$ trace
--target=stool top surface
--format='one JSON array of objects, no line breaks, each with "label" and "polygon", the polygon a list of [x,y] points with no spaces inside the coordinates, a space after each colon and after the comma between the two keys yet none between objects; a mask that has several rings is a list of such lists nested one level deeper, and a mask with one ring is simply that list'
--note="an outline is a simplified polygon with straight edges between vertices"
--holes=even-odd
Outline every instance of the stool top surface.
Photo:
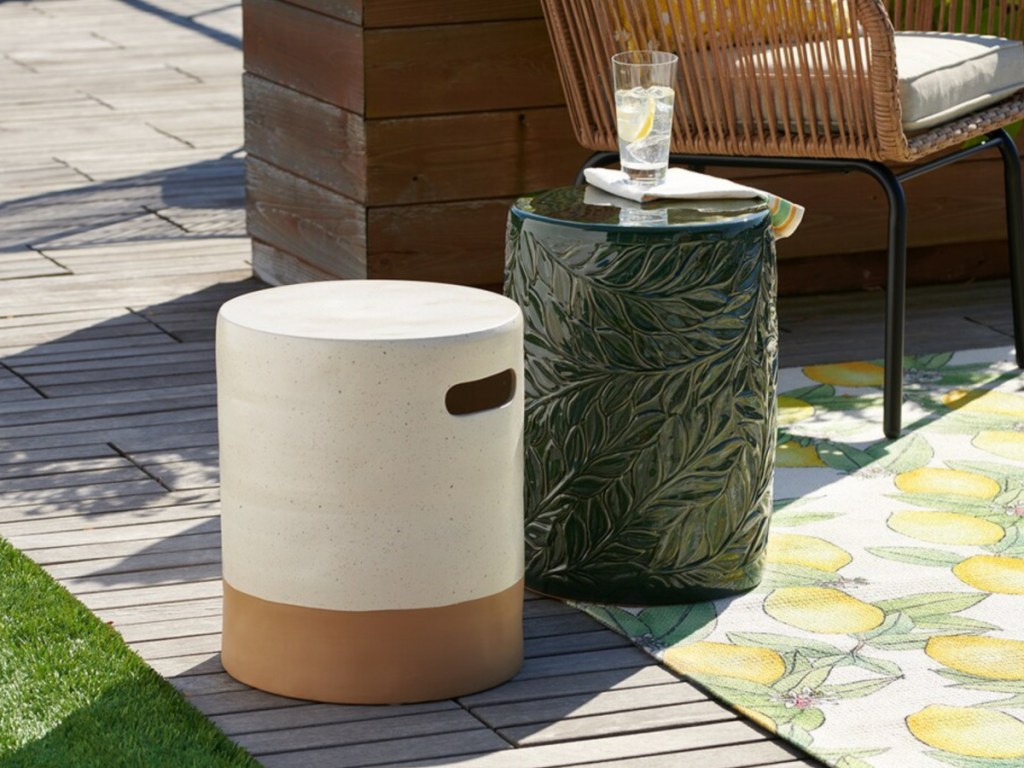
[{"label": "stool top surface", "polygon": [[749,226],[766,218],[769,214],[768,204],[761,198],[736,199],[660,200],[643,204],[615,196],[589,185],[556,188],[519,198],[512,207],[512,213],[521,218],[552,222],[584,229],[603,231],[690,231],[703,228],[718,229],[732,225]]},{"label": "stool top surface", "polygon": [[416,281],[352,279],[348,280],[315,282],[268,288],[228,300],[220,309],[220,319],[253,330],[278,335],[318,339],[347,340],[381,340],[420,339],[485,334],[519,323],[521,311],[515,302],[496,293],[466,286]]}]

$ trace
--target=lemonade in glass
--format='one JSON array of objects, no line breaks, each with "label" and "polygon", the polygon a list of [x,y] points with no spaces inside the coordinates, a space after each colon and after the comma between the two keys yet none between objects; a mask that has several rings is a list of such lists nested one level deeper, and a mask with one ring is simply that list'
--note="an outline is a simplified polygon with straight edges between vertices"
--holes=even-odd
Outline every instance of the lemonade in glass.
[{"label": "lemonade in glass", "polygon": [[645,185],[656,185],[664,180],[668,167],[674,99],[674,83],[678,66],[678,57],[670,53],[654,51],[629,51],[612,56],[618,142],[621,167],[633,182]]}]

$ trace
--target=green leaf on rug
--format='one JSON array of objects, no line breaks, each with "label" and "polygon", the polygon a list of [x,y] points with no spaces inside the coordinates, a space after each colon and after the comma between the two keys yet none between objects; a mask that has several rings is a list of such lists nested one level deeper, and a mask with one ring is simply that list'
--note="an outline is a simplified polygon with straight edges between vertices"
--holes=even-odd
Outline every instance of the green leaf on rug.
[{"label": "green leaf on rug", "polygon": [[[957,684],[953,687],[992,692],[1014,694],[1018,696],[1024,696],[1024,680],[994,680],[951,669],[938,668],[933,671]],[[1012,706],[1004,699],[997,702],[1001,707]]]},{"label": "green leaf on rug", "polygon": [[686,605],[681,608],[677,606],[666,608],[657,607],[644,609],[638,616],[649,628],[651,635],[666,648],[685,640],[692,642],[702,639],[714,628],[717,615],[713,603],[704,602]]},{"label": "green leaf on rug", "polygon": [[813,707],[803,708],[794,707],[789,710],[790,716],[788,725],[798,728],[806,732],[819,728],[825,721],[825,716],[821,710]]},{"label": "green leaf on rug", "polygon": [[1005,430],[1007,426],[1007,417],[999,414],[990,414],[981,412],[950,409],[944,405],[939,406],[947,412],[929,426],[930,431],[937,434],[975,435],[981,432],[991,430]]},{"label": "green leaf on rug", "polygon": [[948,493],[898,493],[889,495],[893,498],[917,507],[932,510],[950,509],[962,514],[971,514],[979,516],[987,516],[993,512],[994,506],[989,500]]},{"label": "green leaf on rug", "polygon": [[895,611],[887,614],[885,619],[879,627],[859,635],[865,645],[882,650],[907,650],[923,648],[927,641],[928,636],[911,634],[915,627],[913,620],[903,612]]},{"label": "green leaf on rug", "polygon": [[[907,358],[904,364],[904,369],[908,371],[919,370],[926,370],[930,371],[945,368],[954,355],[949,352],[926,355],[920,355]],[[971,369],[976,371],[976,367],[972,366]]]},{"label": "green leaf on rug", "polygon": [[981,708],[1002,709],[1017,709],[1024,708],[1024,693],[1020,693],[1004,699],[997,699],[976,704],[974,706]]},{"label": "green leaf on rug", "polygon": [[962,556],[952,553],[933,549],[914,547],[867,547],[866,551],[881,558],[914,565],[921,565],[951,568],[962,560]]},{"label": "green leaf on rug", "polygon": [[811,403],[815,401],[831,399],[835,396],[835,389],[832,385],[824,384],[817,384],[778,393],[779,395]]},{"label": "green leaf on rug", "polygon": [[828,750],[818,749],[817,753],[824,759],[838,768],[874,768],[871,764],[862,759],[884,754],[889,749],[868,749]]},{"label": "green leaf on rug", "polygon": [[836,583],[843,580],[842,576],[835,572],[809,566],[786,563],[769,562],[763,574],[761,586],[765,588],[774,588],[788,586],[812,586],[822,584]]},{"label": "green leaf on rug", "polygon": [[933,629],[942,630],[946,633],[954,632],[958,634],[979,634],[1001,629],[1001,627],[991,623],[967,617],[955,616],[944,617],[936,616],[937,617],[921,618],[915,619],[916,626],[921,629]]},{"label": "green leaf on rug", "polygon": [[836,768],[875,768],[869,763],[855,757],[845,756],[835,762]]},{"label": "green leaf on rug", "polygon": [[[917,594],[904,597],[880,601],[874,604],[887,613],[894,611],[898,611],[908,616],[915,621],[923,618],[942,617],[965,610],[974,606],[986,598],[987,594],[979,593],[936,592]],[[953,562],[959,562],[959,558]]]},{"label": "green leaf on rug", "polygon": [[898,677],[903,674],[901,667],[894,662],[884,659],[872,658],[864,656],[858,652],[853,652],[852,656],[856,667],[891,677]]},{"label": "green leaf on rug", "polygon": [[884,440],[871,446],[865,451],[876,460],[871,468],[898,474],[926,466],[932,459],[934,455],[934,450],[924,438],[915,434],[910,434],[902,439],[895,441]]},{"label": "green leaf on rug", "polygon": [[792,637],[785,635],[769,633],[745,632],[735,632],[727,634],[728,640],[736,645],[754,647],[766,647],[782,653],[793,652],[799,652],[806,656],[837,656],[846,654],[839,648],[826,642],[804,637]]},{"label": "green leaf on rug", "polygon": [[837,443],[829,440],[821,440],[816,443],[817,453],[824,463],[831,468],[850,473],[875,463],[876,458],[866,451],[860,449],[848,444]]},{"label": "green leaf on rug", "polygon": [[807,730],[792,723],[780,724],[777,731],[778,735],[790,741],[801,748],[808,749],[813,743],[813,737]]},{"label": "green leaf on rug", "polygon": [[993,462],[967,462],[951,461],[947,463],[950,468],[984,475],[999,483],[1004,490],[1009,486],[1018,487],[1021,479],[1020,468],[1016,466]]},{"label": "green leaf on rug", "polygon": [[938,751],[928,751],[923,753],[932,758],[959,768],[1020,768],[1020,760],[1016,758],[1001,759],[997,758],[980,758],[958,755],[953,753]]},{"label": "green leaf on rug", "polygon": [[833,685],[822,686],[820,691],[823,696],[830,699],[843,699],[858,698],[870,695],[885,687],[895,681],[899,677],[888,677],[879,679],[864,680]]},{"label": "green leaf on rug", "polygon": [[776,500],[774,513],[772,513],[771,522],[772,527],[795,527],[830,520],[836,518],[838,513],[822,510],[809,510],[794,508],[788,504],[789,500]]},{"label": "green leaf on rug", "polygon": [[789,691],[806,689],[810,691],[817,691],[825,682],[832,670],[827,667],[806,667],[808,662],[804,659],[802,668],[782,677],[773,684],[773,688],[778,691]]},{"label": "green leaf on rug", "polygon": [[714,605],[708,601],[681,606],[650,607],[636,612],[613,606],[587,605],[585,610],[604,624],[652,650],[668,648],[684,640],[695,642],[707,636],[715,626],[716,614]]},{"label": "green leaf on rug", "polygon": [[75,768],[105,768],[118,765],[136,765],[151,768],[205,768],[209,766],[242,766],[256,768],[259,764],[218,729],[125,645],[121,638],[33,562],[0,537],[0,763],[6,768],[71,765]]}]

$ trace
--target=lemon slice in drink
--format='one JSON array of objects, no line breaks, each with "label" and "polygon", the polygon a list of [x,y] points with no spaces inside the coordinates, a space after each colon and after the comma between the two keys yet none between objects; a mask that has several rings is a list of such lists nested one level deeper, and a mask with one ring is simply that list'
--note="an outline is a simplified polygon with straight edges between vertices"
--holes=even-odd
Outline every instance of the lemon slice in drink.
[{"label": "lemon slice in drink", "polygon": [[617,130],[620,138],[627,143],[638,141],[647,137],[653,126],[656,105],[653,98],[648,97],[645,101],[634,102],[635,108],[631,105],[620,105],[617,111]]}]

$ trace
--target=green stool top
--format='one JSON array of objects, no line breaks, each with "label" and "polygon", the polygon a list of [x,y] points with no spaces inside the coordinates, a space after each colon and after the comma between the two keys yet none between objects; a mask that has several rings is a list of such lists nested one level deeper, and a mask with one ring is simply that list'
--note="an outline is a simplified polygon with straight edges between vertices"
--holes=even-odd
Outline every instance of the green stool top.
[{"label": "green stool top", "polygon": [[760,198],[692,200],[663,200],[641,203],[616,197],[588,185],[550,189],[518,199],[512,208],[512,214],[519,217],[605,232],[622,232],[640,229],[646,234],[678,232],[691,232],[732,226],[743,228],[763,219],[770,211],[767,202]]}]

